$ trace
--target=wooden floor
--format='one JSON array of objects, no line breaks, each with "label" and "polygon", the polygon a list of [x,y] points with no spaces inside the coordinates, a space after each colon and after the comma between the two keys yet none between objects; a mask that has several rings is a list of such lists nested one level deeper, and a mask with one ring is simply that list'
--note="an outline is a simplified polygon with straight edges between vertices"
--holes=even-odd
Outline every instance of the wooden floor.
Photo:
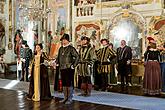
[{"label": "wooden floor", "polygon": [[[20,91],[16,91],[10,90],[0,89],[0,110],[132,110],[132,109],[116,107],[114,106],[110,106],[95,104],[83,102],[75,101],[70,105],[67,105],[59,103],[58,102],[59,99],[56,100],[52,98],[52,100],[48,101],[35,102],[27,100],[26,97],[26,93]],[[126,94],[143,95],[142,88],[142,86],[137,86],[133,85],[135,86],[130,86]],[[107,91],[114,92],[120,92],[120,86],[118,85],[114,86],[113,86]],[[10,79],[14,79],[16,78],[15,75],[8,74],[5,78]],[[155,96],[153,97],[165,98],[165,94],[163,94],[159,96]],[[50,79],[50,83],[53,84],[53,80],[51,76]],[[151,97],[150,95],[149,97]]]},{"label": "wooden floor", "polygon": [[96,104],[82,102],[74,101],[71,105],[67,105],[59,103],[57,98],[56,100],[52,98],[52,100],[48,101],[34,102],[26,99],[26,94],[24,92],[18,91],[8,90],[4,89],[0,89],[0,110],[132,110],[130,109],[125,108],[121,108],[110,106],[108,106]]}]

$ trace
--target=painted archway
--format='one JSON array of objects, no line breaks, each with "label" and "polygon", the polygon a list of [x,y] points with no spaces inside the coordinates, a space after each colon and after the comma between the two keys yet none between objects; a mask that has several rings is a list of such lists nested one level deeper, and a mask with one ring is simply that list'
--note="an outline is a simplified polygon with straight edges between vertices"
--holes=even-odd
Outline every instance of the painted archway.
[{"label": "painted archway", "polygon": [[126,40],[127,43],[132,49],[134,56],[133,58],[136,59],[141,59],[142,55],[143,56],[145,44],[145,37],[147,32],[146,21],[144,17],[142,15],[132,8],[129,8],[125,9],[121,9],[114,13],[109,20],[109,22],[107,28],[107,36],[111,42],[115,44],[116,48],[120,46],[120,41],[122,40]]}]

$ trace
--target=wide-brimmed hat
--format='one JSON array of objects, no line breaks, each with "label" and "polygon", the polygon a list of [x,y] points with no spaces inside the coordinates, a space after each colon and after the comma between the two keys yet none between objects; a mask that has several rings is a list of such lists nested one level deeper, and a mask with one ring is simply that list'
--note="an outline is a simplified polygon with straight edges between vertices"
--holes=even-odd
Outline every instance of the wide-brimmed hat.
[{"label": "wide-brimmed hat", "polygon": [[70,42],[70,39],[68,34],[64,34],[61,38],[60,40],[61,42],[64,38],[65,39]]},{"label": "wide-brimmed hat", "polygon": [[86,36],[82,36],[81,39],[82,40],[87,40],[89,43],[90,39],[90,38]]}]

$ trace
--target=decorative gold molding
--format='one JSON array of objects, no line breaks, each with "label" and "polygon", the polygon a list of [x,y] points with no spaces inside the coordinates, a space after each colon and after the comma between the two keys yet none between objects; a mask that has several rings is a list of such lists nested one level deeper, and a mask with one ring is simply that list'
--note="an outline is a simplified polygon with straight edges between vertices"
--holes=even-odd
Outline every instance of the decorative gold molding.
[{"label": "decorative gold molding", "polygon": [[0,2],[0,13],[2,13],[3,15],[4,11],[4,2]]},{"label": "decorative gold molding", "polygon": [[164,43],[165,39],[164,35],[165,37],[165,30],[164,32],[165,28],[165,26],[163,23],[162,25],[159,29],[155,29],[156,24],[160,22],[165,20],[165,16],[163,15],[159,16],[153,16],[150,21],[149,24],[148,29],[150,37],[151,35],[156,41],[158,46],[159,46]]},{"label": "decorative gold molding", "polygon": [[[98,8],[106,8],[119,7],[123,6],[124,3],[123,2],[115,1],[108,1],[110,2],[105,2],[97,3],[96,6]],[[135,5],[145,4],[149,4],[153,2],[153,0],[136,0],[134,1],[130,1],[126,2],[126,4]],[[102,6],[101,7],[101,5],[102,5]]]}]

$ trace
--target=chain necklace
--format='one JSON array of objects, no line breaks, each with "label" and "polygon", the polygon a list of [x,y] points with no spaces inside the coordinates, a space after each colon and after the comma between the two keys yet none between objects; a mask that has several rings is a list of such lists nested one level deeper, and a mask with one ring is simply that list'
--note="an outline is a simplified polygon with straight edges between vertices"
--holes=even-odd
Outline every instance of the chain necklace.
[{"label": "chain necklace", "polygon": [[62,54],[63,56],[67,50],[68,46],[66,47],[67,48],[63,47]]}]

